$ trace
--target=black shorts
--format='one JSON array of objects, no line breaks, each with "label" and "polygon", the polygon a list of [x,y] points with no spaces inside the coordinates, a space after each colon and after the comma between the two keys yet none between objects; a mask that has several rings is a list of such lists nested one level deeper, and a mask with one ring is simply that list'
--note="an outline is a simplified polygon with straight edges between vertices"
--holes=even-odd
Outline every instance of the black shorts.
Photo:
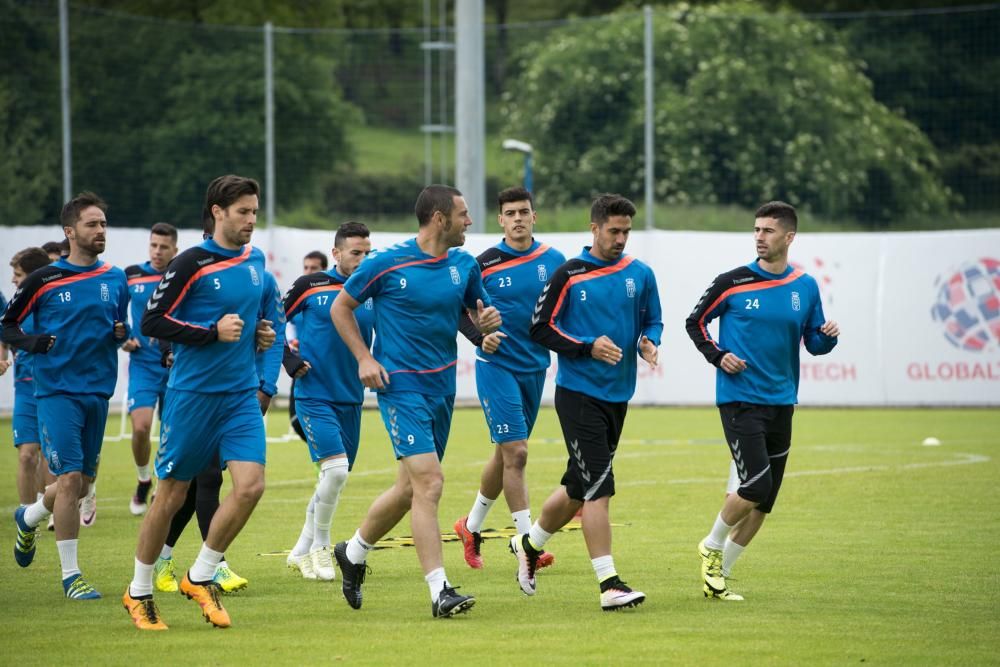
[{"label": "black shorts", "polygon": [[627,402],[617,403],[603,401],[581,393],[563,388],[557,385],[555,393],[555,406],[560,422],[569,455],[566,471],[561,480],[570,498],[581,501],[587,501],[614,495],[615,491],[612,463],[620,438],[628,406]]},{"label": "black shorts", "polygon": [[763,405],[739,402],[718,405],[725,436],[741,483],[736,491],[740,497],[759,503],[757,509],[766,513],[771,511],[780,488],[791,444],[793,405]]}]

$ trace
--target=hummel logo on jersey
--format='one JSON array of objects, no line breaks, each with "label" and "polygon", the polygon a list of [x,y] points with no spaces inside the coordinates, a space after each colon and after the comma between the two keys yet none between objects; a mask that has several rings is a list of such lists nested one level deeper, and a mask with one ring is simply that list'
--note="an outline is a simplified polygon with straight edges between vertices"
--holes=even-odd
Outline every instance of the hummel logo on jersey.
[{"label": "hummel logo on jersey", "polygon": [[198,260],[197,263],[198,266],[204,266],[214,261],[214,258],[211,257],[200,260]]},{"label": "hummel logo on jersey", "polygon": [[498,256],[483,263],[483,268],[488,267],[501,262],[503,258],[500,256]]},{"label": "hummel logo on jersey", "polygon": [[587,267],[580,267],[582,268],[574,269],[567,271],[567,275],[571,275],[570,276],[579,274],[583,273],[587,271]]},{"label": "hummel logo on jersey", "polygon": [[62,276],[62,274],[61,273],[57,273],[46,277],[42,279],[43,284]]},{"label": "hummel logo on jersey", "polygon": [[733,279],[732,282],[733,285],[737,285],[753,281],[754,277],[750,276],[752,277],[748,277],[737,279]]}]

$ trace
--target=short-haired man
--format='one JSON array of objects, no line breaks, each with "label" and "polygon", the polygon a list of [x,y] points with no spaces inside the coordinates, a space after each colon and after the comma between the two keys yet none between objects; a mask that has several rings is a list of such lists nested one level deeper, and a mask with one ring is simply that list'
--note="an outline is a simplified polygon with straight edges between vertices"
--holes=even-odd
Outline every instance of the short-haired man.
[{"label": "short-haired man", "polygon": [[158,404],[162,412],[168,373],[161,363],[160,349],[155,340],[145,337],[138,329],[147,304],[168,266],[178,252],[176,227],[164,222],[157,222],[151,229],[148,246],[149,260],[126,268],[131,301],[130,311],[133,335],[121,348],[129,353],[128,410],[132,425],[131,447],[137,474],[137,486],[129,505],[130,512],[137,516],[145,513],[152,482],[149,466],[150,456],[150,434],[155,410]]},{"label": "short-haired man", "polygon": [[206,620],[217,627],[228,627],[232,622],[221,602],[219,585],[213,580],[224,553],[249,518],[264,491],[265,435],[257,394],[260,384],[255,362],[257,348],[266,349],[275,341],[275,331],[258,317],[265,304],[264,254],[250,245],[259,206],[260,187],[255,180],[229,174],[212,180],[207,189],[204,210],[215,222],[213,237],[177,256],[151,298],[142,322],[142,334],[171,341],[174,356],[166,394],[156,466],[159,489],[142,522],[136,552],[133,580],[123,595],[123,603],[137,627],[146,631],[167,629],[153,601],[153,570],[175,512],[184,503],[190,481],[216,457],[229,469],[233,487],[214,515],[197,560],[179,583],[180,592],[198,603]]},{"label": "short-haired man", "polygon": [[537,561],[547,540],[580,511],[584,537],[600,589],[601,609],[607,612],[642,604],[646,595],[627,586],[617,574],[611,553],[610,497],[616,492],[613,464],[637,374],[637,355],[654,368],[658,359],[658,347],[663,326],[657,284],[652,268],[624,252],[636,210],[631,201],[619,195],[599,195],[590,209],[593,244],[558,269],[540,295],[530,329],[533,340],[558,353],[555,404],[570,459],[560,485],[550,496],[528,533],[511,538],[510,548],[518,560],[518,583],[525,594],[534,596]]},{"label": "short-haired man", "polygon": [[[803,342],[810,355],[828,354],[836,345],[840,330],[836,322],[825,320],[818,285],[812,277],[788,263],[788,249],[797,232],[797,215],[792,205],[777,201],[764,204],[755,212],[754,233],[757,255],[755,261],[717,276],[696,305],[686,322],[687,333],[708,362],[716,367],[716,400],[729,449],[737,468],[739,486],[728,495],[711,531],[699,545],[704,596],[730,601],[743,600],[740,595],[729,590],[725,576],[774,505],[782,480],[791,444],[792,419],[799,381],[799,347]],[[708,333],[707,324],[716,317],[720,319],[718,343]]]},{"label": "short-haired man", "polygon": [[[457,248],[465,243],[465,229],[472,224],[465,199],[456,188],[434,184],[421,191],[414,210],[420,226],[416,237],[373,254],[354,272],[335,299],[331,315],[340,336],[358,362],[359,377],[365,386],[379,391],[379,408],[400,466],[396,483],[375,500],[358,530],[349,541],[336,544],[335,557],[343,575],[343,594],[352,608],[360,609],[367,554],[376,543],[410,511],[415,547],[430,591],[433,617],[447,617],[467,611],[476,602],[472,596],[460,595],[449,583],[445,574],[437,512],[443,485],[441,465],[449,433],[455,394],[458,320],[461,311],[473,310],[473,320],[483,333],[491,333],[501,326],[500,314],[490,304],[476,259]],[[360,332],[354,310],[373,298],[377,331],[373,356]]]},{"label": "short-haired man", "polygon": [[[538,413],[547,369],[550,364],[550,351],[530,338],[531,319],[539,295],[549,278],[566,261],[562,253],[534,239],[533,232],[537,217],[531,194],[521,186],[499,192],[497,220],[505,235],[501,242],[477,256],[486,291],[504,318],[504,328],[484,337],[467,320],[462,332],[477,346],[476,386],[494,449],[482,472],[479,491],[469,513],[454,523],[455,532],[462,538],[466,564],[475,569],[483,568],[480,531],[485,519],[502,490],[518,534],[526,534],[532,524],[525,471],[528,455],[527,442]],[[539,567],[545,567],[554,560],[549,552],[539,557]]]},{"label": "short-haired man", "polygon": [[[79,502],[96,476],[110,400],[117,381],[119,344],[127,338],[128,290],[124,271],[97,259],[105,251],[107,227],[106,204],[96,195],[85,191],[65,204],[60,219],[71,247],[68,257],[35,271],[24,280],[3,316],[3,341],[34,353],[33,368],[42,451],[57,482],[48,488],[42,500],[16,510],[17,538],[14,556],[21,567],[29,566],[35,555],[35,528],[51,511],[55,516],[56,545],[60,555],[64,593],[70,599],[100,599],[100,593],[83,578],[78,565],[77,552],[80,517]],[[33,317],[33,334],[26,334],[20,327],[29,315]]]},{"label": "short-haired man", "polygon": [[67,254],[68,254],[68,248],[66,244],[66,238],[61,241],[53,241],[47,242],[42,245],[42,249],[47,253],[50,259],[50,263],[56,261]]},{"label": "short-haired man", "polygon": [[315,250],[306,254],[303,259],[303,276],[322,271],[326,271],[329,265],[327,255],[319,250]]},{"label": "short-haired man", "polygon": [[[345,283],[371,251],[368,227],[358,222],[345,222],[336,232],[333,250],[334,270],[306,274],[296,280],[284,299],[285,316],[289,318],[295,317],[299,323],[300,343],[298,354],[286,348],[284,363],[286,371],[295,379],[293,390],[297,416],[307,441],[311,460],[319,469],[319,480],[307,507],[306,518],[298,540],[287,559],[288,568],[297,570],[307,579],[329,581],[335,578],[330,530],[338,502],[356,458],[359,446],[364,387],[358,376],[357,362],[334,328],[330,313],[331,306]],[[374,331],[374,314],[371,299],[353,312],[364,343],[370,348]]]},{"label": "short-haired man", "polygon": [[[315,250],[305,255],[303,259],[303,275],[308,275],[322,271],[326,271],[328,267],[327,255],[321,251]],[[293,375],[289,399],[288,409],[290,425],[295,432],[302,440],[306,441],[307,437],[300,424],[296,410],[294,392],[296,377]],[[286,327],[286,339],[291,353],[299,353],[298,323],[294,321],[297,317],[288,320]],[[344,223],[348,224],[361,224],[359,223]]]}]

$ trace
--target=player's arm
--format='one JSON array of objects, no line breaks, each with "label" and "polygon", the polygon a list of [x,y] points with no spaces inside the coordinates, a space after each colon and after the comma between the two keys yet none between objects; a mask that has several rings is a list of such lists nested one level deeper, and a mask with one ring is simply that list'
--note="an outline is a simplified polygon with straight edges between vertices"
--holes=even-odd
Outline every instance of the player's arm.
[{"label": "player's arm", "polygon": [[48,271],[40,269],[27,276],[8,304],[2,319],[2,333],[0,333],[0,340],[8,345],[34,353],[45,354],[51,349],[56,337],[44,334],[27,335],[20,326],[24,319],[30,315],[37,300],[38,293],[44,285],[42,278],[52,274]]},{"label": "player's arm", "polygon": [[130,294],[126,280],[123,275],[119,285],[118,308],[115,320],[113,330],[115,340],[121,345],[127,343],[131,333],[131,328],[129,322],[129,314]]},{"label": "player's arm", "polygon": [[476,347],[480,347],[485,336],[476,325],[467,309],[463,309],[459,317],[459,321],[458,325],[460,333]]},{"label": "player's arm", "polygon": [[289,376],[294,378],[298,378],[303,376],[311,369],[311,365],[306,361],[287,343],[283,346],[282,361],[282,365]]},{"label": "player's arm", "polygon": [[650,366],[655,367],[658,362],[658,348],[661,342],[663,328],[662,317],[662,310],[655,275],[651,269],[648,270],[647,289],[644,295],[642,330],[637,346],[637,350],[640,355]]},{"label": "player's arm", "polygon": [[710,322],[723,314],[726,308],[726,300],[722,298],[727,282],[722,276],[718,276],[703,294],[693,310],[686,320],[686,328],[688,335],[709,363],[719,368],[723,359],[729,352],[720,348],[709,332],[707,327]]},{"label": "player's arm", "polygon": [[[191,322],[180,320],[172,314],[182,302],[199,268],[197,264],[198,254],[187,251],[173,261],[150,298],[141,322],[141,331],[145,336],[189,345],[202,346],[220,340],[219,322]],[[220,322],[226,320],[227,330],[234,315],[225,315]]]},{"label": "player's arm", "polygon": [[354,312],[361,303],[350,294],[346,286],[337,296],[331,309],[331,319],[340,337],[359,364],[358,375],[365,387],[372,388],[382,388],[390,382],[388,372],[371,354],[361,334]]},{"label": "player's arm", "polygon": [[483,283],[481,271],[478,264],[474,264],[469,272],[469,276],[463,300],[466,306],[466,311],[470,320],[480,333],[489,334],[498,330],[503,322],[499,312],[492,304],[490,296],[486,291]]},{"label": "player's arm", "polygon": [[806,324],[803,336],[804,345],[809,353],[816,356],[830,353],[838,342],[840,332],[839,325],[835,322],[826,320],[823,310],[818,288],[816,288],[814,296],[815,301]]},{"label": "player's arm", "polygon": [[531,338],[536,342],[553,351],[569,358],[590,357],[595,338],[576,335],[564,329],[559,321],[565,307],[564,296],[568,290],[569,273],[566,265],[562,265],[555,273],[543,289],[535,306],[530,331]]},{"label": "player's arm", "polygon": [[273,323],[273,328],[275,339],[272,345],[261,353],[262,359],[262,365],[260,381],[260,390],[269,397],[273,397],[277,391],[277,382],[281,367],[285,345],[285,336],[284,331],[286,321],[280,293],[275,280],[268,272],[261,304],[261,312],[264,320]]}]

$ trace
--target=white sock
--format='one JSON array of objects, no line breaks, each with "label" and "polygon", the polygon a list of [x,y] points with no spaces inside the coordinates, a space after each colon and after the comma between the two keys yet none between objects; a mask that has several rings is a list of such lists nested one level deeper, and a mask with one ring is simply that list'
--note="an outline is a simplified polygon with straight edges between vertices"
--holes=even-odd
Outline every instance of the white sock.
[{"label": "white sock", "polygon": [[528,532],[529,541],[535,549],[542,550],[545,544],[552,536],[552,534],[540,528],[537,520],[531,526]]},{"label": "white sock", "polygon": [[530,508],[511,513],[512,518],[514,522],[516,532],[520,535],[526,534],[530,530],[531,524]]},{"label": "white sock", "polygon": [[136,558],[134,561],[134,574],[133,579],[129,587],[129,593],[131,597],[136,598],[143,596],[152,595],[153,589],[153,580],[154,564],[144,564]]},{"label": "white sock", "polygon": [[469,512],[467,520],[467,527],[470,532],[480,532],[485,519],[496,500],[487,498],[481,492],[477,492],[477,498]]},{"label": "white sock", "polygon": [[722,550],[726,539],[732,527],[723,520],[720,513],[717,517],[711,531],[704,541],[706,547],[711,549]]},{"label": "white sock", "polygon": [[55,541],[58,551],[62,569],[62,578],[65,579],[75,574],[80,574],[77,555],[78,549],[78,539]]},{"label": "white sock", "polygon": [[346,554],[349,561],[354,564],[360,564],[365,562],[368,554],[375,546],[368,543],[360,536],[360,530],[357,530],[353,537],[348,541],[346,549]]},{"label": "white sock", "polygon": [[148,463],[148,465],[136,466],[137,473],[137,477],[139,482],[147,482],[151,481],[151,476],[150,471]]},{"label": "white sock", "polygon": [[52,513],[45,507],[42,498],[34,503],[26,507],[23,518],[26,524],[30,527],[35,527],[49,516]]},{"label": "white sock", "polygon": [[727,537],[724,544],[723,553],[722,573],[724,577],[729,577],[733,566],[737,560],[745,550],[746,546],[742,546],[734,542]]},{"label": "white sock", "polygon": [[599,583],[617,575],[614,564],[612,555],[608,555],[590,559]]},{"label": "white sock", "polygon": [[316,500],[314,512],[314,539],[312,547],[314,549],[331,546],[330,528],[342,489],[346,483],[348,475],[348,460],[345,458],[329,459],[322,464],[319,482],[316,489],[315,496]]},{"label": "white sock", "polygon": [[41,501],[44,497],[44,493],[42,492],[37,492],[36,495],[36,502],[39,501]]},{"label": "white sock", "polygon": [[87,495],[92,496],[96,495],[96,480],[93,482],[89,483],[88,487],[88,491]]},{"label": "white sock", "polygon": [[314,511],[316,499],[314,492],[307,507],[306,518],[297,541],[291,552],[291,556],[300,557],[306,555],[311,549],[314,539]]},{"label": "white sock", "polygon": [[196,560],[189,570],[188,576],[193,583],[201,583],[213,580],[217,568],[224,554],[220,552],[212,550],[204,542]]},{"label": "white sock", "polygon": [[161,550],[159,557],[163,559],[168,559],[172,558],[173,547],[165,544]]},{"label": "white sock", "polygon": [[448,585],[444,568],[440,567],[426,574],[425,579],[429,587],[432,602],[436,601],[441,590]]}]

